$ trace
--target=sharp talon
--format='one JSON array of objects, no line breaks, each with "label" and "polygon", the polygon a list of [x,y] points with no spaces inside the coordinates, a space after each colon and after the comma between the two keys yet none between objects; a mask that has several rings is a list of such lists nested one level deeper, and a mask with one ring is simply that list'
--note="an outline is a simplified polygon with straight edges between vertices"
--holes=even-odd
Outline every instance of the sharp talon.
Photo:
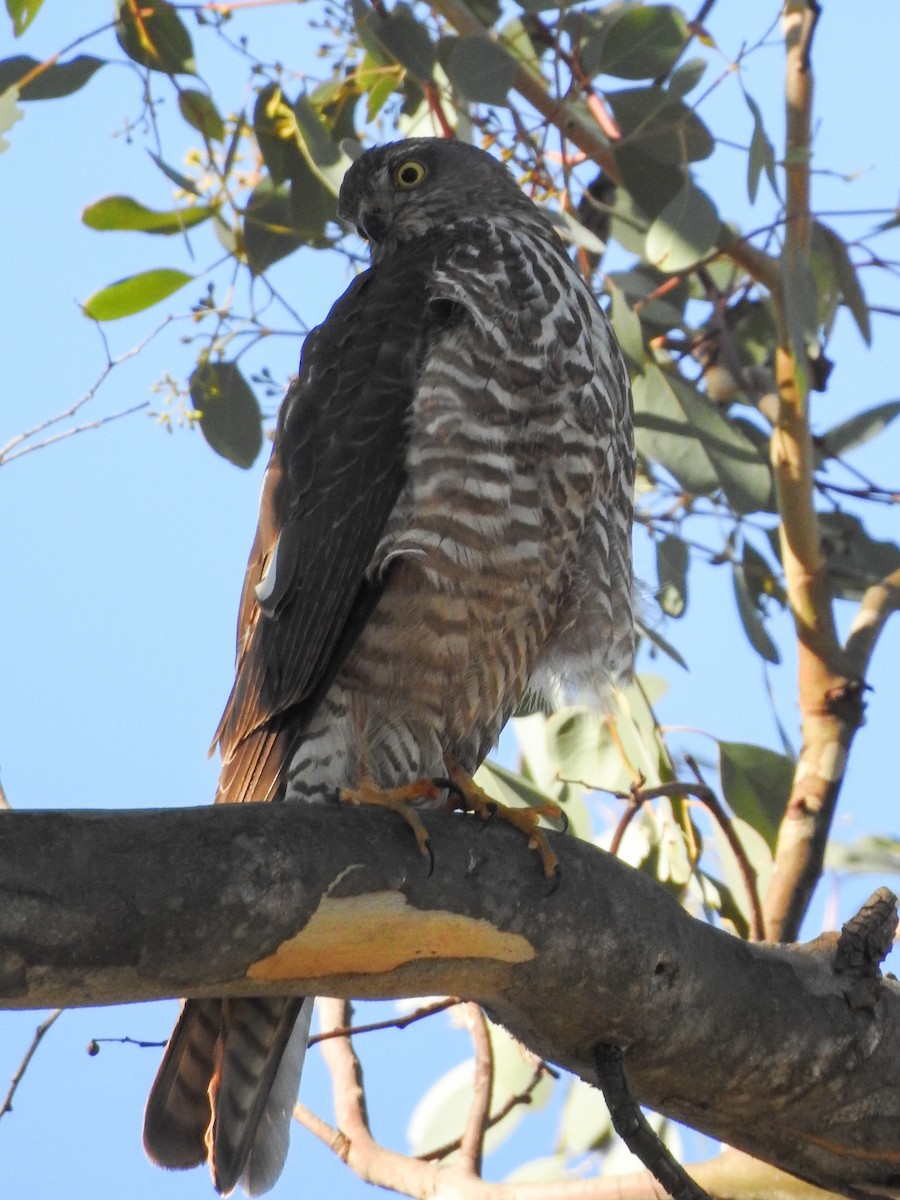
[{"label": "sharp talon", "polygon": [[544,898],[548,898],[555,894],[559,886],[562,872],[558,861],[553,872],[549,877],[549,886],[544,894]]},{"label": "sharp talon", "polygon": [[452,812],[458,809],[464,811],[467,809],[465,793],[458,783],[448,777],[434,777],[430,780],[437,788],[448,791],[448,797],[454,801]]},{"label": "sharp talon", "polygon": [[433,850],[429,839],[425,845],[425,851],[429,860],[429,864],[427,873],[428,877],[431,877],[433,873],[435,865],[435,858]]},{"label": "sharp talon", "polygon": [[412,831],[421,854],[430,859],[429,875],[433,869],[434,861],[427,832],[412,804],[421,800],[436,800],[439,795],[439,790],[431,779],[423,779],[404,786],[388,789],[380,789],[368,781],[363,781],[355,788],[338,789],[337,797],[340,802],[358,806],[384,807],[400,816]]},{"label": "sharp talon", "polygon": [[566,834],[569,832],[570,824],[569,819],[565,810],[560,809],[559,815],[561,823],[561,827],[557,832],[562,834]]}]

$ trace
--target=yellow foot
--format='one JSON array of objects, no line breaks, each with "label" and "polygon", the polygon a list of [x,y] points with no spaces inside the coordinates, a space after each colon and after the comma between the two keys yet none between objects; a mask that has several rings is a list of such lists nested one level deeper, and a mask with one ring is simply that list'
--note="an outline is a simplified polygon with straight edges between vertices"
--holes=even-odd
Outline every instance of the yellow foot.
[{"label": "yellow foot", "polygon": [[354,789],[339,789],[338,801],[356,806],[368,805],[386,808],[400,816],[412,830],[421,853],[433,861],[428,834],[419,817],[411,805],[422,800],[438,800],[442,791],[432,779],[425,778],[403,786],[390,789],[381,789],[369,781],[364,780]]},{"label": "yellow foot", "polygon": [[528,847],[539,852],[545,875],[549,878],[554,877],[559,868],[558,858],[552,850],[544,833],[539,826],[540,817],[566,822],[565,814],[559,805],[549,801],[543,805],[524,808],[515,808],[499,803],[491,797],[465,772],[458,765],[447,762],[448,776],[453,792],[451,799],[461,800],[465,806],[484,821],[496,816],[525,833],[529,837]]}]

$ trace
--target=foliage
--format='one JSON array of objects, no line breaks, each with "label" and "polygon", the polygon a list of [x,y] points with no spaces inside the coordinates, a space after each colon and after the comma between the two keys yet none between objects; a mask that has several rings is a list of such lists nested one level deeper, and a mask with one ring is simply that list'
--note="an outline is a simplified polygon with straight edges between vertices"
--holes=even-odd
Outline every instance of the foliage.
[{"label": "foliage", "polygon": [[[782,657],[770,615],[802,607],[784,524],[809,535],[824,564],[828,598],[860,601],[885,578],[900,578],[900,548],[867,532],[867,506],[897,495],[862,476],[849,459],[865,441],[890,434],[900,401],[874,397],[862,410],[811,437],[809,394],[827,387],[829,341],[840,310],[846,310],[866,344],[874,337],[862,272],[887,269],[878,247],[898,222],[889,217],[859,238],[796,208],[797,179],[808,169],[808,144],[780,157],[765,126],[763,98],[749,95],[741,70],[765,39],[746,44],[735,67],[747,121],[738,134],[717,125],[716,45],[705,26],[675,5],[623,2],[558,6],[551,0],[402,2],[339,0],[315,10],[324,42],[320,78],[298,81],[289,65],[254,59],[250,41],[240,43],[254,100],[245,110],[204,78],[204,56],[212,42],[231,44],[232,11],[225,5],[184,9],[159,0],[117,0],[113,25],[120,56],[135,73],[154,162],[172,190],[172,205],[161,212],[126,194],[108,195],[84,207],[83,223],[110,239],[124,229],[164,239],[167,265],[121,278],[84,300],[85,316],[104,323],[149,308],[178,294],[191,295],[196,365],[181,390],[212,450],[241,467],[251,467],[263,444],[266,419],[240,360],[271,332],[252,302],[258,288],[281,300],[267,272],[298,251],[332,251],[355,263],[358,246],[337,224],[335,198],[354,143],[422,133],[470,137],[502,158],[555,223],[606,307],[632,373],[639,466],[637,523],[651,548],[659,585],[642,630],[656,654],[683,661],[661,630],[690,616],[693,570],[700,560],[731,573],[737,622],[764,664]],[[796,754],[719,740],[710,769],[725,804],[656,722],[653,706],[666,683],[645,675],[619,696],[609,717],[577,706],[519,715],[520,772],[484,767],[482,784],[504,803],[535,803],[547,795],[563,804],[576,835],[602,840],[678,895],[690,911],[745,936],[756,930],[796,772]],[[84,86],[101,86],[115,59],[67,51],[42,61],[15,55],[0,64],[1,131],[12,125],[15,106],[66,98]],[[607,1151],[611,1130],[593,1099],[569,1084],[556,1153],[533,1164],[532,1178],[560,1178],[581,1155]],[[464,1121],[472,1064],[438,1081],[422,1099],[410,1131],[415,1153],[433,1150],[435,1111],[442,1141],[451,1141],[450,1113]],[[778,442],[793,388],[800,399],[794,410],[813,457],[800,503],[778,478]],[[735,161],[735,136],[749,206],[760,216],[750,234],[708,189],[708,162]],[[522,1061],[492,1028],[497,1103],[526,1086]],[[896,870],[896,845],[884,839],[831,858],[844,871],[869,861]],[[6,0],[15,32],[20,33],[39,15],[41,0]],[[181,124],[160,135],[162,102],[174,98]],[[529,1095],[544,1102],[554,1084],[543,1074]],[[513,1130],[512,1118],[492,1130],[495,1141]]]}]

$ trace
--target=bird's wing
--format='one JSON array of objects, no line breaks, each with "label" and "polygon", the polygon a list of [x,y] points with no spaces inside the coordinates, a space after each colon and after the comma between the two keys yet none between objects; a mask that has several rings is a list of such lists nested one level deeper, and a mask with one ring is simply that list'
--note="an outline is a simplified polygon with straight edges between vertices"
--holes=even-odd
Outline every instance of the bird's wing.
[{"label": "bird's wing", "polygon": [[299,374],[282,407],[263,487],[259,524],[245,579],[240,608],[236,681],[212,745],[220,744],[223,762],[217,801],[267,800],[279,794],[286,755],[352,646],[382,592],[385,580],[369,570],[375,550],[404,482],[408,421],[422,364],[450,317],[446,302],[432,303],[431,280],[436,247],[412,244],[392,258],[390,269],[376,267],[359,276],[305,342]]}]

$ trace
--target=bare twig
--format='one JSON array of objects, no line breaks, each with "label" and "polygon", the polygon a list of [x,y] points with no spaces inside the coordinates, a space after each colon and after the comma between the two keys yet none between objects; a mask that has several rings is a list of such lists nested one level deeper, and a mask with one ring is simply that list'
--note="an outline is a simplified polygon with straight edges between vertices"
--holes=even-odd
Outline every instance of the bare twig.
[{"label": "bare twig", "polygon": [[[615,793],[621,798],[629,801],[630,806],[620,821],[610,847],[610,853],[617,853],[625,830],[635,814],[646,801],[662,797],[693,796],[705,806],[721,829],[734,856],[742,877],[749,901],[749,923],[751,940],[763,941],[764,933],[763,913],[757,886],[756,873],[735,831],[729,815],[713,790],[699,778],[697,782],[683,781],[669,782],[649,787],[635,786],[630,795]],[[694,761],[688,758],[689,766]]]},{"label": "bare twig", "polygon": [[471,1103],[459,1150],[461,1165],[476,1176],[480,1177],[484,1143],[493,1088],[494,1072],[493,1054],[484,1013],[478,1004],[469,1001],[464,1007],[465,1022],[471,1036],[475,1053],[475,1070]]},{"label": "bare twig", "polygon": [[0,1118],[12,1110],[13,1106],[12,1102],[17,1089],[37,1049],[45,1035],[65,1010],[58,1007],[36,1028],[31,1044],[13,1076],[7,1093],[0,1108]]},{"label": "bare twig", "polygon": [[149,407],[149,400],[90,422],[75,426],[47,437],[35,443],[31,440],[61,422],[76,416],[83,407],[92,400],[115,368],[127,360],[137,356],[171,323],[172,318],[168,317],[134,346],[116,358],[112,356],[102,327],[98,326],[106,357],[106,363],[98,377],[79,400],[66,409],[39,422],[35,425],[11,438],[0,450],[0,467],[33,451],[42,448],[71,436],[103,425]]},{"label": "bare twig", "polygon": [[[500,1123],[515,1107],[531,1104],[534,1091],[545,1075],[557,1080],[560,1073],[541,1060],[525,1087],[520,1091],[509,1096],[502,1106],[485,1121],[485,1131]],[[458,1138],[420,1156],[423,1161],[441,1161],[459,1149],[461,1139]]]},{"label": "bare twig", "polygon": [[346,1037],[389,1029],[403,1030],[412,1024],[460,1004],[459,999],[451,997],[430,1004],[418,1007],[411,1013],[403,1017],[362,1025],[339,1027],[318,1033],[309,1039],[308,1048],[326,1040],[339,1037]]}]

